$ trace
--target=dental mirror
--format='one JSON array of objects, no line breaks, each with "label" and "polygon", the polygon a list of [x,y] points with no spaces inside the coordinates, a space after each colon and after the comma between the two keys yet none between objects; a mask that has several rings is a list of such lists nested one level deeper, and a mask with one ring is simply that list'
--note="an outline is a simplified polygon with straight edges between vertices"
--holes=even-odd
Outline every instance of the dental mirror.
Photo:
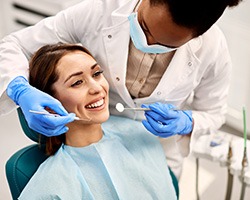
[{"label": "dental mirror", "polygon": [[116,106],[117,111],[119,112],[123,112],[125,110],[142,111],[151,110],[148,108],[125,108],[123,104],[121,103],[117,103]]}]

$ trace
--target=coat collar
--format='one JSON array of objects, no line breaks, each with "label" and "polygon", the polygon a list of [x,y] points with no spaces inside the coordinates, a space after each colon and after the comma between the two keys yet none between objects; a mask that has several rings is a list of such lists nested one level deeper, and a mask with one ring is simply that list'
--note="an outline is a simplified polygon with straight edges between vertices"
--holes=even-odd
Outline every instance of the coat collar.
[{"label": "coat collar", "polygon": [[190,53],[192,53],[196,58],[195,53],[200,49],[202,45],[202,36],[199,36],[191,40],[187,43],[188,49],[189,47]]},{"label": "coat collar", "polygon": [[112,22],[114,26],[123,22],[125,21],[123,20],[127,20],[128,16],[132,13],[135,7],[139,1],[135,0],[123,0],[120,7],[113,11],[111,15]]}]

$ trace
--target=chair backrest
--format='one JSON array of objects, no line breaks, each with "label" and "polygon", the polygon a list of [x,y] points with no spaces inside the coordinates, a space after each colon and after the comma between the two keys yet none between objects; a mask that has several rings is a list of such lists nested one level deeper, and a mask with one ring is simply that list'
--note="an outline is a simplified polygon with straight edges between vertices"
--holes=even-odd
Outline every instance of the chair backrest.
[{"label": "chair backrest", "polygon": [[[47,157],[44,152],[45,152],[45,145],[43,144],[41,145],[35,144],[28,146],[18,151],[10,157],[5,166],[7,179],[11,193],[13,199],[16,200],[19,196],[21,192],[29,180],[36,171],[39,166]],[[39,134],[29,128],[22,112],[20,108],[18,108],[18,114],[21,125],[24,132],[30,139],[36,142],[38,142],[39,136]],[[44,141],[44,139],[41,140]]]}]

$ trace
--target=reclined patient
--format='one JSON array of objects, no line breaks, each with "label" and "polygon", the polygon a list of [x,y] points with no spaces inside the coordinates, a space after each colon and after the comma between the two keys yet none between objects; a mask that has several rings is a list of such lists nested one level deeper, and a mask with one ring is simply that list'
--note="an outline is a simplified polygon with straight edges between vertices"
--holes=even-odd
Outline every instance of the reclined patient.
[{"label": "reclined patient", "polygon": [[[59,136],[49,137],[46,140],[46,153],[51,156],[41,165],[23,190],[19,198],[20,200],[27,199],[54,199],[75,200],[79,199],[90,200],[94,199],[99,200],[108,200],[117,199],[132,200],[137,199],[150,200],[171,200],[177,198],[162,147],[156,137],[146,131],[141,122],[121,117],[109,116],[109,87],[108,83],[103,75],[103,71],[91,54],[83,47],[79,45],[67,44],[55,44],[53,45],[47,45],[39,49],[32,58],[30,62],[30,84],[36,88],[48,93],[60,101],[67,111],[71,113],[75,113],[80,119],[67,124],[68,130],[66,133]],[[53,108],[46,108],[49,113],[53,113]],[[130,127],[125,127],[125,124],[130,124]]]}]

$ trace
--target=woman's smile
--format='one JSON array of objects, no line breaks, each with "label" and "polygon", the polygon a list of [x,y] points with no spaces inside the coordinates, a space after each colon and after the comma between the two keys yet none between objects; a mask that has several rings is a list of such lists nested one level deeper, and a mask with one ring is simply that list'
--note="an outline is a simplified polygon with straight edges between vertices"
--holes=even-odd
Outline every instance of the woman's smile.
[{"label": "woman's smile", "polygon": [[102,108],[106,105],[105,104],[104,98],[99,99],[101,100],[95,100],[87,105],[86,104],[85,108],[93,110],[92,109]]}]

